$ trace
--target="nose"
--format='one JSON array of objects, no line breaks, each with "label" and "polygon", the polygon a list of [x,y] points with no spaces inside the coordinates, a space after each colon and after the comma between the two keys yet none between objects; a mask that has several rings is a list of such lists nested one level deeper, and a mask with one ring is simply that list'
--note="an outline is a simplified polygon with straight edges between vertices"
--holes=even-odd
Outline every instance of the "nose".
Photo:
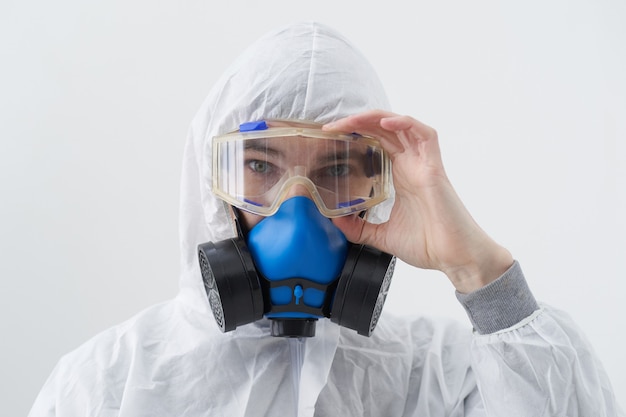
[{"label": "nose", "polygon": [[286,194],[287,199],[290,198],[297,196],[303,196],[313,200],[313,198],[309,190],[305,185],[301,184],[293,184],[289,189],[287,195]]}]

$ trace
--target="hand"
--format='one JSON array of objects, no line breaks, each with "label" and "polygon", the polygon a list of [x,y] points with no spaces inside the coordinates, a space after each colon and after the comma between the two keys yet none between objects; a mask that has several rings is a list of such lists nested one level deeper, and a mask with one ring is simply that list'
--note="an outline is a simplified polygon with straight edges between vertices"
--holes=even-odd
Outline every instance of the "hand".
[{"label": "hand", "polygon": [[379,110],[375,110],[347,117],[325,125],[323,129],[329,131],[357,132],[379,138],[383,147],[390,155],[396,196],[389,220],[382,224],[371,224],[356,215],[341,217],[333,220],[351,242],[367,244],[394,255],[407,263],[421,268],[442,270],[460,293],[467,293],[482,287],[502,275],[514,262],[510,253],[491,239],[477,224],[466,209],[447,178],[443,165],[436,131],[413,118]]}]

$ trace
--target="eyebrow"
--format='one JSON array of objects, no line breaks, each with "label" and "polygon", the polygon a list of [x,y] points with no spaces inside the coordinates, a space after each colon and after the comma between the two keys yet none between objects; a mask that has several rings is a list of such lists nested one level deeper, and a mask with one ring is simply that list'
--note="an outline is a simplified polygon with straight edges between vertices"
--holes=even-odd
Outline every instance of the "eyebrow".
[{"label": "eyebrow", "polygon": [[261,153],[267,154],[274,157],[280,157],[285,156],[283,152],[277,149],[273,148],[267,146],[267,143],[260,143],[253,141],[247,141],[244,147],[244,151],[253,151]]},{"label": "eyebrow", "polygon": [[324,155],[320,155],[317,159],[318,163],[326,163],[335,161],[340,160],[350,160],[352,159],[357,160],[365,154],[354,150],[351,151],[337,152],[329,152]]},{"label": "eyebrow", "polygon": [[[347,151],[335,152],[327,152],[326,154],[320,155],[315,159],[318,164],[323,164],[336,161],[353,160],[357,160],[365,156],[365,152],[360,152],[356,150],[345,150]],[[275,158],[285,158],[285,153],[281,150],[268,146],[266,142],[248,141],[244,146],[245,151],[259,152]]]}]

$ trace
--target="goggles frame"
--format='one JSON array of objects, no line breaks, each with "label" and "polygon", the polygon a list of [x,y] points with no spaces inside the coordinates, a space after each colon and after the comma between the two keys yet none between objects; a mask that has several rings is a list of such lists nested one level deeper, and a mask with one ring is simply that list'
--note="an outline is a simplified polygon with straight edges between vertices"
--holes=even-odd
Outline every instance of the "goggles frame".
[{"label": "goggles frame", "polygon": [[[366,210],[388,199],[390,195],[391,173],[391,160],[377,138],[356,133],[344,133],[326,132],[321,129],[321,124],[300,121],[269,119],[256,122],[242,124],[240,130],[221,135],[214,136],[212,142],[212,190],[215,195],[233,206],[257,215],[268,216],[275,214],[279,207],[286,198],[291,187],[297,184],[304,185],[320,212],[327,218],[339,217]],[[219,187],[221,176],[228,170],[221,166],[221,155],[218,148],[229,142],[234,142],[258,139],[283,138],[308,138],[356,143],[375,148],[380,154],[380,180],[377,186],[379,192],[365,200],[360,198],[355,201],[349,201],[343,206],[332,208],[327,207],[315,184],[308,177],[300,175],[293,175],[283,182],[271,205],[267,206],[260,205],[248,200],[244,196],[236,197]]]}]

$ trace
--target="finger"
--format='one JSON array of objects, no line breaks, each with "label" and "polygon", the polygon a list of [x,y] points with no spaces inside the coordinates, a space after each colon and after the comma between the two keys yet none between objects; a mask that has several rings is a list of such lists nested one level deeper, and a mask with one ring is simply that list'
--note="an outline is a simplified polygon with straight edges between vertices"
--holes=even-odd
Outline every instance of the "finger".
[{"label": "finger", "polygon": [[332,220],[336,227],[338,227],[344,234],[347,240],[356,244],[366,244],[384,251],[387,250],[381,246],[381,242],[378,242],[376,238],[378,229],[381,225],[369,223],[365,220],[357,215],[349,215],[347,216],[339,217]]},{"label": "finger", "polygon": [[441,161],[440,152],[436,130],[429,126],[409,116],[394,116],[381,119],[380,123],[382,128],[393,130],[396,134],[400,143],[405,150],[409,149],[415,154],[432,161]]},{"label": "finger", "polygon": [[412,148],[417,151],[416,146],[422,141],[426,142],[430,140],[437,143],[437,133],[433,128],[409,116],[401,115],[386,111],[380,110],[372,110],[343,118],[324,126],[323,129],[331,131],[356,132],[377,137],[381,140],[381,143],[391,155],[401,152],[407,149]]},{"label": "finger", "polygon": [[393,115],[391,116],[387,116],[381,119],[380,123],[382,128],[392,131],[408,130],[411,129],[425,134],[429,134],[434,131],[431,127],[409,116],[399,115]]},{"label": "finger", "polygon": [[354,129],[365,130],[363,129],[383,131],[385,130],[380,128],[380,120],[385,117],[391,117],[396,116],[396,114],[382,110],[372,110],[353,115],[348,116],[338,120],[328,123],[323,126],[323,130],[349,132],[354,131]]},{"label": "finger", "polygon": [[390,131],[381,127],[380,122],[382,118],[397,116],[393,113],[380,110],[374,110],[349,116],[327,124],[321,128],[326,131],[351,132],[357,132],[361,134],[373,136],[381,138],[391,138],[394,134]]},{"label": "finger", "polygon": [[399,141],[396,133],[390,130],[383,128],[380,123],[383,118],[397,116],[396,114],[381,110],[374,110],[352,115],[324,125],[322,129],[326,131],[351,132],[357,132],[360,134],[372,136],[378,138],[381,142],[382,146],[391,154],[403,151],[403,147]]},{"label": "finger", "polygon": [[339,228],[343,233],[348,241],[359,244],[361,241],[361,237],[363,225],[363,219],[356,215],[349,215],[331,219],[335,226]]}]

